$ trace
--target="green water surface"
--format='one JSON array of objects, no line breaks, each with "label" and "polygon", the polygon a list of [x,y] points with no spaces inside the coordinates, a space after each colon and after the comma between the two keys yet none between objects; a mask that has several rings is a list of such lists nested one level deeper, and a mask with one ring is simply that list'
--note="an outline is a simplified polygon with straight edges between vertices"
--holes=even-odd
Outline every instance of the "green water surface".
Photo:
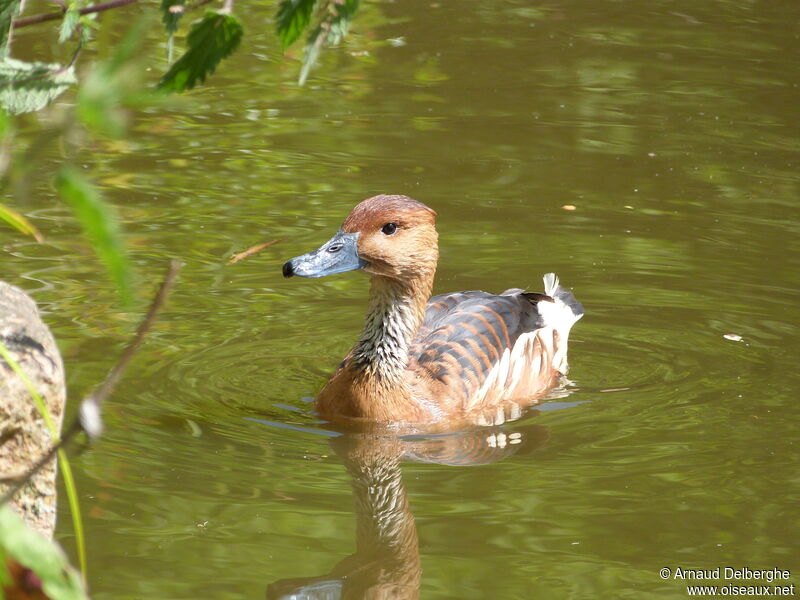
[{"label": "green water surface", "polygon": [[[561,1],[365,2],[346,45],[326,52],[304,88],[295,86],[300,62],[281,55],[271,21],[274,5],[236,5],[248,25],[244,45],[207,84],[178,105],[137,113],[129,141],[96,141],[84,147],[85,173],[99,183],[122,215],[144,305],[171,256],[187,263],[174,297],[107,409],[105,438],[75,459],[88,539],[90,589],[96,600],[155,598],[263,598],[278,580],[323,576],[362,545],[347,579],[328,576],[328,593],[367,597],[364,588],[383,577],[397,598],[478,599],[685,599],[687,581],[660,578],[659,569],[781,568],[800,585],[800,452],[798,448],[800,232],[800,7],[798,1]],[[438,210],[441,258],[435,291],[541,289],[541,274],[554,270],[584,304],[587,314],[572,331],[569,394],[546,402],[518,421],[467,440],[405,440],[405,450],[386,440],[330,435],[308,404],[358,334],[365,307],[368,278],[357,272],[316,280],[282,279],[280,264],[327,241],[356,202],[377,193],[408,193]],[[38,182],[24,211],[47,237],[43,245],[1,230],[2,278],[26,289],[39,302],[64,354],[72,399],[84,396],[115,362],[137,319],[117,306],[113,289],[52,189]],[[369,536],[377,508],[354,508],[352,487],[371,486],[391,501],[383,516],[406,532],[396,556]],[[429,443],[459,448],[501,446],[491,459],[466,467],[433,460]],[[229,254],[274,238],[285,240],[242,262],[226,267]],[[104,14],[107,29],[122,28],[147,5]],[[66,502],[61,505],[57,538],[72,553],[73,539]],[[148,51],[161,59],[164,36],[153,34]],[[48,49],[41,30],[17,39]],[[47,158],[54,167],[61,159],[55,146]]]}]

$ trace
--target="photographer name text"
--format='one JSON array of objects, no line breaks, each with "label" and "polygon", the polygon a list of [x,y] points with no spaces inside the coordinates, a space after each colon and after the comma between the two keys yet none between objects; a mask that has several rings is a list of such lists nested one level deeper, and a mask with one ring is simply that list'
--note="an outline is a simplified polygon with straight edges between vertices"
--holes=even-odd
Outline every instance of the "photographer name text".
[{"label": "photographer name text", "polygon": [[751,569],[747,567],[719,567],[711,569],[695,569],[679,567],[673,569],[667,568],[662,569],[660,574],[663,579],[700,580],[759,580],[767,582],[786,580],[791,579],[791,571],[784,569]]}]

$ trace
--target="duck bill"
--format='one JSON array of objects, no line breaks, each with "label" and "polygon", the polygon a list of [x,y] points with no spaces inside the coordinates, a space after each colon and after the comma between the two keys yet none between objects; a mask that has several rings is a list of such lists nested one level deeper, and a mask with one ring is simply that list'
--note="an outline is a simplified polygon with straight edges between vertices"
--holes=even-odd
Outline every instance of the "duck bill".
[{"label": "duck bill", "polygon": [[344,233],[340,231],[320,248],[310,253],[290,259],[283,266],[283,275],[288,278],[295,275],[303,277],[314,278],[360,269],[368,264],[359,257],[357,249],[358,232],[354,233]]}]

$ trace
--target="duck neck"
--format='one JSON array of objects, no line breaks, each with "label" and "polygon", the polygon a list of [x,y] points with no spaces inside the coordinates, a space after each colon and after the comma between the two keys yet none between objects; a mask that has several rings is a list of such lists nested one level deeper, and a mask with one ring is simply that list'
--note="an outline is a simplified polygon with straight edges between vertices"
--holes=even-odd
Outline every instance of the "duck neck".
[{"label": "duck neck", "polygon": [[404,282],[377,275],[372,276],[368,313],[362,333],[353,350],[353,357],[356,368],[378,384],[395,385],[401,381],[409,360],[409,348],[424,318],[426,304],[432,290],[433,274],[429,276],[417,278],[409,282]]}]

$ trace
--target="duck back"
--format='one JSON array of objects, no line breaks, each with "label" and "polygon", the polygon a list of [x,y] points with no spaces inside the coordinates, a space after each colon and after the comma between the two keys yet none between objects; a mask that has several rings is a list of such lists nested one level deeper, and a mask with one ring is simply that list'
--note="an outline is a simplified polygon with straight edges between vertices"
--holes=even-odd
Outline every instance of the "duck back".
[{"label": "duck back", "polygon": [[411,347],[409,369],[417,375],[417,394],[434,400],[446,413],[481,411],[510,400],[526,401],[552,387],[557,377],[567,372],[566,350],[569,328],[583,315],[583,307],[568,290],[560,286],[554,274],[545,275],[545,294],[512,289],[498,295],[480,291],[460,292],[435,296],[428,303],[422,325]]}]

